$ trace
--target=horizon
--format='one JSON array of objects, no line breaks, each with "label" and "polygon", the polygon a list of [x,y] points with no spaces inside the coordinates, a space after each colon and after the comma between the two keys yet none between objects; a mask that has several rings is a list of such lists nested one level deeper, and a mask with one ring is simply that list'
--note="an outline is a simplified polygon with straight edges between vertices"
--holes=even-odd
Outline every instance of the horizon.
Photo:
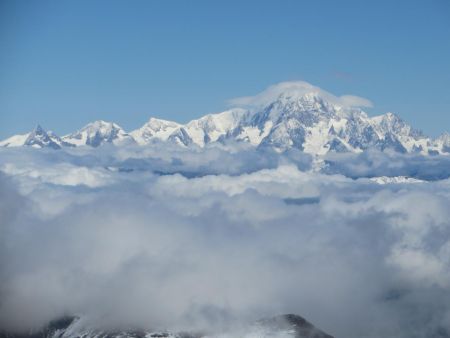
[{"label": "horizon", "polygon": [[370,116],[393,112],[431,138],[448,131],[450,123],[450,63],[450,46],[442,41],[450,41],[450,3],[444,0],[391,2],[386,0],[361,4],[357,0],[304,2],[284,0],[278,3],[250,1],[242,3],[236,1],[212,4],[201,0],[187,6],[181,1],[153,2],[140,0],[125,4],[119,1],[80,1],[76,3],[46,0],[25,2],[2,2],[0,9],[0,45],[3,51],[0,58],[0,139],[27,132],[37,124],[63,135],[99,119],[115,122],[127,130],[140,126],[152,117],[184,123],[207,114],[225,110],[230,99],[244,95],[253,95],[276,83],[295,80],[308,81],[337,95],[358,95],[374,102],[374,107],[366,110]]}]

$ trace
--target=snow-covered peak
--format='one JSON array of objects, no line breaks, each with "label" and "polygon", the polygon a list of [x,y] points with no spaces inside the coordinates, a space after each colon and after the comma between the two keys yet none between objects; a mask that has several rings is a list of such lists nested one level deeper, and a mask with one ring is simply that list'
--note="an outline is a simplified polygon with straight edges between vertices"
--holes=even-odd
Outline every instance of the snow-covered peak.
[{"label": "snow-covered peak", "polygon": [[153,117],[141,127],[129,133],[139,145],[147,144],[155,140],[161,141],[165,141],[169,139],[170,135],[180,128],[182,126],[175,122],[161,119],[153,118]]},{"label": "snow-covered peak", "polygon": [[[316,121],[322,117],[328,118],[336,114],[336,112],[342,109],[341,107],[328,101],[317,92],[313,92],[298,96],[291,96],[285,93],[283,93],[274,101],[270,103],[261,110],[262,114],[271,120],[272,122],[277,123],[281,119],[297,118],[303,120],[308,124],[308,120],[314,120]],[[260,113],[256,115],[262,115]]]},{"label": "snow-covered peak", "polygon": [[380,133],[384,134],[388,133],[393,134],[399,134],[408,135],[414,137],[420,137],[421,133],[413,128],[402,120],[399,116],[393,113],[389,112],[385,114],[371,118]]},{"label": "snow-covered peak", "polygon": [[75,146],[86,145],[96,147],[102,144],[107,143],[113,143],[115,144],[128,141],[132,141],[132,138],[118,125],[114,123],[100,120],[88,124],[78,131],[63,137],[62,140],[67,143]]},{"label": "snow-covered peak", "polygon": [[384,128],[386,131],[393,132],[405,126],[405,122],[397,115],[391,112],[388,112],[388,113],[381,115],[376,116],[371,119],[377,124]]},{"label": "snow-covered peak", "polygon": [[49,147],[55,149],[59,149],[62,143],[61,139],[56,135],[54,133],[45,131],[39,124],[29,133],[20,135],[16,135],[9,138],[1,142],[0,141],[0,146],[7,147],[30,146],[36,148],[44,148]]},{"label": "snow-covered peak", "polygon": [[26,141],[25,140],[25,145],[42,148],[47,147],[58,149],[61,147],[62,140],[58,136],[52,132],[46,132],[39,124],[29,135]]},{"label": "snow-covered peak", "polygon": [[209,114],[199,119],[193,120],[186,124],[185,128],[194,143],[200,146],[203,146],[208,143],[217,141],[222,137],[224,137],[233,130],[247,121],[250,113],[247,109],[235,108],[219,113],[213,114]]},{"label": "snow-covered peak", "polygon": [[116,130],[122,130],[122,128],[116,124],[112,122],[107,122],[102,120],[98,120],[93,122],[92,122],[83,127],[80,131],[84,131],[90,134],[96,133],[98,132],[105,135],[113,132]]}]

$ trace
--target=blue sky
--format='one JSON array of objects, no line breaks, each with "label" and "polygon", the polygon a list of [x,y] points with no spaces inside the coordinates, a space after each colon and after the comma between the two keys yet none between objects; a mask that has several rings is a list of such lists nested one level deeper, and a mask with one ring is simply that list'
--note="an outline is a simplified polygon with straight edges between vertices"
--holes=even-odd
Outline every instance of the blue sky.
[{"label": "blue sky", "polygon": [[273,83],[294,80],[307,81],[337,95],[350,94],[366,97],[375,104],[368,112],[373,115],[393,110],[410,123],[433,136],[450,129],[450,0],[363,1],[357,0],[275,1],[196,1],[150,0],[112,1],[83,0],[71,1],[18,1],[6,0],[0,2],[0,138],[30,130],[37,123],[62,135],[97,119],[113,120],[129,130],[140,126],[152,116],[184,122],[208,113],[225,110],[229,98],[256,94]]}]

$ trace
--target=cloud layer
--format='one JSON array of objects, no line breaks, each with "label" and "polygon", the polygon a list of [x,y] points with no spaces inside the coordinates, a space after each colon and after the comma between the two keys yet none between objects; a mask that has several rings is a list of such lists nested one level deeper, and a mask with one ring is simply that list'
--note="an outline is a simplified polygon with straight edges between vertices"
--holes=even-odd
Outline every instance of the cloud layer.
[{"label": "cloud layer", "polygon": [[[450,208],[450,185],[448,179],[419,184],[379,185],[363,177],[377,166],[388,171],[388,154],[370,154],[373,164],[357,167],[354,159],[334,158],[327,174],[312,171],[311,159],[298,153],[262,154],[246,149],[210,149],[197,153],[185,150],[118,148],[64,151],[1,150],[0,163],[0,284],[0,328],[28,330],[64,314],[79,314],[96,321],[106,319],[109,324],[178,329],[201,327],[223,327],[237,322],[283,313],[298,313],[335,337],[429,337],[450,328]],[[442,158],[441,172],[445,171],[446,159]],[[414,161],[419,164],[425,158],[415,157]]]}]

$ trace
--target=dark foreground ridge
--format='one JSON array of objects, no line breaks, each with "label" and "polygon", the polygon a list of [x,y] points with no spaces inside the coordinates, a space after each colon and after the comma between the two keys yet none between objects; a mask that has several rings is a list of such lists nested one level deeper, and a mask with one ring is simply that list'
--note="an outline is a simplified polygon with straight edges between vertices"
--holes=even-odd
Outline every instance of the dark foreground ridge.
[{"label": "dark foreground ridge", "polygon": [[[184,333],[152,332],[139,330],[117,331],[102,331],[80,328],[76,329],[79,318],[73,317],[63,317],[50,323],[40,331],[19,334],[0,331],[0,338],[99,338],[174,338],[201,338],[207,335],[204,333],[192,332]],[[287,314],[260,320],[250,325],[242,331],[236,334],[236,338],[240,338],[244,335],[255,333],[262,337],[275,337],[279,334],[283,334],[284,338],[288,333],[291,337],[300,338],[335,338],[318,329],[312,324],[300,316],[292,314]],[[214,337],[214,334],[208,333],[207,337]]]},{"label": "dark foreground ridge", "polygon": [[318,329],[312,324],[306,320],[302,317],[294,314],[288,314],[261,320],[259,322],[262,326],[270,328],[274,332],[281,332],[292,331],[295,333],[294,337],[299,338],[334,338],[333,336],[329,335]]}]

